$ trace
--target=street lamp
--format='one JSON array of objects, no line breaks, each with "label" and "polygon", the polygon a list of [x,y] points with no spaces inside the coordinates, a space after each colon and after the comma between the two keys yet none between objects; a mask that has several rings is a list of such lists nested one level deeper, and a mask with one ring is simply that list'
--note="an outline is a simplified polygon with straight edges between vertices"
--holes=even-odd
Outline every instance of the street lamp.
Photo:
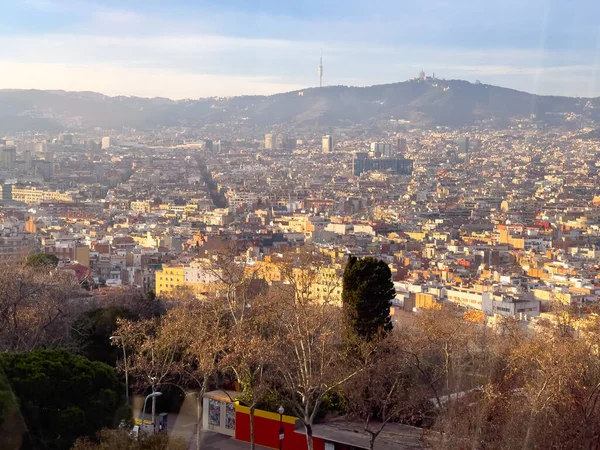
[{"label": "street lamp", "polygon": [[157,392],[153,392],[147,396],[146,397],[144,401],[143,408],[140,415],[141,425],[141,429],[143,430],[145,412],[148,399],[153,398],[153,399],[162,395],[162,392],[155,391]]},{"label": "street lamp", "polygon": [[284,437],[284,430],[282,424],[282,417],[284,412],[284,408],[285,407],[281,406],[278,408],[278,412],[280,416],[280,420],[279,439],[279,450],[282,450],[282,444]]},{"label": "street lamp", "polygon": [[122,336],[120,336],[114,335],[109,337],[110,342],[111,341],[115,341],[119,339],[121,340],[123,352],[124,364],[125,377],[126,391],[126,401],[128,406],[129,404],[129,395],[128,374],[128,365],[125,344]]}]

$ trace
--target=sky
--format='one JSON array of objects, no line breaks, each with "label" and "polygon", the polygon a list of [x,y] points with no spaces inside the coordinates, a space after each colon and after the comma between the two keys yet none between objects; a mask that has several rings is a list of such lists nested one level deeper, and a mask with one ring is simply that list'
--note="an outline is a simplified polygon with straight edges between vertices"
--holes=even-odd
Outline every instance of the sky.
[{"label": "sky", "polygon": [[109,95],[133,95],[149,97],[189,98],[277,93],[318,85],[317,66],[322,55],[324,68],[323,84],[364,86],[401,81],[416,76],[421,69],[440,78],[469,80],[498,85],[540,94],[579,96],[600,96],[600,2],[596,0],[437,0],[422,1],[390,0],[213,0],[24,0],[14,1],[0,0],[0,88],[25,88],[97,91]]}]

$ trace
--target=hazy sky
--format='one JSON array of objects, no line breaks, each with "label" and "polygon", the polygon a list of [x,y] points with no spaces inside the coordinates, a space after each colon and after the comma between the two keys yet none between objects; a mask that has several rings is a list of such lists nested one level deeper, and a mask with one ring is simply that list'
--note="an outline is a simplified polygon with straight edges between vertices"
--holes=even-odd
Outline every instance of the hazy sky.
[{"label": "hazy sky", "polygon": [[262,0],[122,0],[118,1],[42,0],[0,1],[0,88],[23,88],[89,90],[112,94],[187,98],[280,92],[318,85],[317,68],[319,56],[324,55],[324,84],[368,85],[406,80],[422,69],[441,78],[458,78],[500,85],[543,94],[599,96],[600,0],[450,0],[446,1],[366,0]]}]

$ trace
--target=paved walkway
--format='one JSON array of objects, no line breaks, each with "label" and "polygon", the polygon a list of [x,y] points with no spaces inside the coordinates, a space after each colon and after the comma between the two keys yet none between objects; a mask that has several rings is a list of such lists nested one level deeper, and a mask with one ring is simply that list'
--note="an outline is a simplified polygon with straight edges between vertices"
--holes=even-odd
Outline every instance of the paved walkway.
[{"label": "paved walkway", "polygon": [[[181,437],[186,441],[188,450],[196,450],[196,423],[195,418],[184,414],[178,415],[170,415],[168,428],[170,434]],[[246,450],[250,449],[250,444],[236,440],[231,437],[208,431],[201,431],[201,439],[200,450]],[[256,445],[256,450],[265,450],[268,448]]]},{"label": "paved walkway", "polygon": [[[210,432],[203,432],[200,449],[203,450],[246,450],[250,449],[250,444],[239,441],[225,436]],[[194,438],[194,442],[187,447],[191,450],[196,450],[195,437]],[[257,444],[256,449],[265,450],[267,447],[258,446]]]},{"label": "paved walkway", "polygon": [[[195,402],[188,402],[183,405],[179,414],[170,413],[168,417],[168,433],[183,438],[187,444],[188,450],[196,450],[196,425]],[[208,431],[202,431],[200,450],[250,450],[250,444],[236,440],[227,436]],[[142,406],[143,398],[135,398],[133,406],[138,415]],[[256,450],[266,450],[269,448],[256,445]],[[151,418],[147,414],[146,419]]]}]

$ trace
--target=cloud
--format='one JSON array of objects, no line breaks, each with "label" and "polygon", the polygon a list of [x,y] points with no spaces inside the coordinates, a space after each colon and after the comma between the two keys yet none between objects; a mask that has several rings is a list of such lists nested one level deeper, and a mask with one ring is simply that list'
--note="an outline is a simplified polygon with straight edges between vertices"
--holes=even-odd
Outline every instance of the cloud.
[{"label": "cloud", "polygon": [[145,17],[139,13],[127,10],[98,9],[93,13],[93,21],[97,24],[103,27],[130,27],[139,25],[145,23]]},{"label": "cloud", "polygon": [[[315,42],[226,36],[211,34],[176,34],[167,36],[91,35],[62,34],[48,34],[41,38],[30,36],[0,36],[0,60],[4,61],[0,79],[1,86],[96,90],[105,93],[182,97],[271,93],[314,85],[317,81],[316,68],[319,55],[324,54],[325,84],[366,85],[400,81],[416,75],[421,68],[440,77],[467,79],[502,85],[537,93],[549,93],[548,88],[556,89],[558,93],[572,95],[595,95],[596,89],[597,61],[591,62],[585,53],[531,49],[495,49],[491,50],[439,48],[431,46],[372,46],[367,43],[360,45],[337,43],[322,46]],[[571,82],[575,78],[589,77],[576,84]],[[145,80],[143,85],[133,79]]]},{"label": "cloud", "polygon": [[[60,17],[66,24],[54,32],[44,31],[42,24],[33,31],[0,35],[0,87],[38,87],[97,91],[113,94],[183,97],[270,93],[315,85],[318,81],[316,67],[321,53],[324,58],[326,84],[367,85],[400,81],[416,75],[421,68],[440,77],[474,80],[540,93],[558,93],[570,95],[599,95],[597,79],[599,61],[596,49],[552,47],[549,37],[554,27],[548,8],[528,26],[527,19],[546,0],[532,0],[533,4],[509,0],[509,4],[481,5],[471,0],[459,7],[453,2],[442,1],[430,2],[426,14],[420,5],[398,5],[378,0],[366,7],[363,2],[352,1],[348,9],[333,15],[331,6],[318,6],[316,12],[304,4],[302,14],[285,14],[285,8],[277,6],[276,15],[264,4],[262,10],[226,9],[206,4],[196,7],[148,2],[140,11],[124,1],[117,8],[85,0],[27,0],[29,8],[56,14],[48,19]],[[482,22],[464,14],[465,7],[481,15],[491,7],[503,26],[494,28],[497,18]],[[502,14],[503,9],[519,11],[518,15]]]}]

